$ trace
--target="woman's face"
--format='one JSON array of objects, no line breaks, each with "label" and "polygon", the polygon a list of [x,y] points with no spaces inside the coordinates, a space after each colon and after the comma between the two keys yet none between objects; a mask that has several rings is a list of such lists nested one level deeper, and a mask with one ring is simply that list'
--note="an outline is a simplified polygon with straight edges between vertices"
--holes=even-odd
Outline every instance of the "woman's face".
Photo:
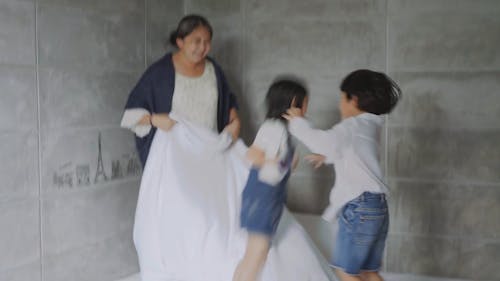
[{"label": "woman's face", "polygon": [[177,43],[179,50],[189,61],[193,63],[197,63],[201,62],[205,59],[207,55],[210,50],[211,44],[211,37],[209,32],[207,28],[203,26],[199,26],[193,30],[190,34],[184,37],[183,39],[179,38],[177,39]]}]

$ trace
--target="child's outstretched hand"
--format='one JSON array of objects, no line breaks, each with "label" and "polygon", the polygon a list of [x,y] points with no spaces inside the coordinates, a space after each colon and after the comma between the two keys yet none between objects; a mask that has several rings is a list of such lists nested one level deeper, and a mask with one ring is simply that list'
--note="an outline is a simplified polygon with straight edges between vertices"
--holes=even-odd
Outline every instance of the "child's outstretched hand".
[{"label": "child's outstretched hand", "polygon": [[292,102],[289,109],[288,109],[286,113],[282,115],[283,117],[284,118],[289,121],[294,118],[297,117],[303,117],[304,115],[304,113],[302,109],[297,107],[296,106],[295,98],[293,98]]},{"label": "child's outstretched hand", "polygon": [[324,155],[318,154],[310,154],[304,157],[310,164],[312,164],[315,169],[319,168],[320,167],[324,164],[326,158]]}]

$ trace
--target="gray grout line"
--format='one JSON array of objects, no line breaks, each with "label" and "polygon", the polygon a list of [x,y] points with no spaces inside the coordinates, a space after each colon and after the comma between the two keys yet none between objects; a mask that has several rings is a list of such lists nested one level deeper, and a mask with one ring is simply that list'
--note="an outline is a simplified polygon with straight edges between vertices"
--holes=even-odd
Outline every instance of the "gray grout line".
[{"label": "gray grout line", "polygon": [[144,69],[148,68],[147,67],[148,59],[147,52],[148,54],[148,28],[149,18],[149,14],[148,7],[149,9],[148,1],[150,0],[144,0]]},{"label": "gray grout line", "polygon": [[39,224],[39,251],[40,265],[40,280],[43,281],[43,269],[44,271],[43,262],[43,227],[42,220],[43,216],[42,199],[42,172],[41,131],[41,115],[40,94],[39,71],[39,39],[38,32],[39,34],[38,19],[38,0],[34,0],[35,33],[35,89],[37,101],[37,131],[38,169],[38,182]]},{"label": "gray grout line", "polygon": [[496,243],[500,242],[499,237],[488,237],[477,235],[469,235],[471,234],[463,235],[442,234],[436,233],[418,233],[414,232],[396,231],[390,231],[388,235],[391,236],[402,236],[405,238],[419,238],[442,239],[452,239],[456,240],[476,242],[480,240],[482,244],[483,243]]},{"label": "gray grout line", "polygon": [[[385,65],[385,72],[388,73],[389,69],[388,49],[389,35],[388,13],[388,10],[389,0],[386,0],[385,11]],[[384,147],[385,145],[384,155],[385,159],[384,163],[385,177],[387,179],[389,175],[388,174],[388,161],[389,157],[388,146],[389,136],[388,115],[386,115],[385,118],[385,142]]]},{"label": "gray grout line", "polygon": [[[384,129],[385,127],[384,156],[384,171],[386,182],[389,175],[388,171],[389,149],[388,142],[389,144],[389,129],[388,125],[389,119],[387,114],[384,119],[385,119],[385,124]],[[388,51],[389,37],[388,8],[389,4],[389,0],[386,0],[385,5],[385,71],[388,75],[389,67]],[[387,243],[384,252],[384,258],[383,269],[387,271],[388,267],[388,256]],[[389,189],[390,191],[390,186]]]},{"label": "gray grout line", "polygon": [[[247,83],[246,78],[247,74],[246,69],[246,53],[247,47],[246,49],[247,37],[247,17],[246,0],[240,0],[241,25],[241,34],[242,34],[240,54],[240,62],[241,66],[240,73],[241,80],[240,99],[243,99],[244,95],[246,95],[246,89]],[[239,119],[241,120],[242,115]],[[240,112],[241,115],[241,109]]]},{"label": "gray grout line", "polygon": [[499,188],[500,184],[499,182],[491,181],[463,180],[444,179],[436,178],[424,178],[426,179],[418,178],[406,177],[388,176],[388,181],[394,181],[411,183],[432,184],[455,185],[467,186],[474,185],[484,187]]},{"label": "gray grout line", "polygon": [[453,75],[458,74],[481,73],[498,73],[500,69],[492,68],[473,68],[475,67],[467,68],[463,68],[459,67],[453,68],[444,68],[432,67],[431,70],[427,70],[424,68],[417,68],[413,69],[403,68],[394,68],[393,71],[394,73],[403,74],[448,74]]}]

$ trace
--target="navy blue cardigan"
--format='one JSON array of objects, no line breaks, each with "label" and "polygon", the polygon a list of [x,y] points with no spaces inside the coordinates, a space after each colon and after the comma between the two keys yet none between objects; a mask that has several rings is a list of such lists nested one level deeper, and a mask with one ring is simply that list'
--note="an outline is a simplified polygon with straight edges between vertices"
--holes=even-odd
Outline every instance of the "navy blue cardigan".
[{"label": "navy blue cardigan", "polygon": [[[167,53],[164,57],[154,63],[147,69],[131,92],[125,107],[125,109],[139,108],[143,108],[147,110],[151,113],[168,113],[171,111],[172,101],[175,85],[175,71],[171,53]],[[218,130],[220,133],[229,122],[230,108],[237,108],[237,102],[233,93],[231,92],[226,79],[220,66],[212,59],[208,58],[212,63],[214,67],[216,76],[218,92],[217,125]],[[142,165],[145,165],[153,138],[157,128],[152,128],[148,135],[141,138],[136,136],[136,145]]]}]

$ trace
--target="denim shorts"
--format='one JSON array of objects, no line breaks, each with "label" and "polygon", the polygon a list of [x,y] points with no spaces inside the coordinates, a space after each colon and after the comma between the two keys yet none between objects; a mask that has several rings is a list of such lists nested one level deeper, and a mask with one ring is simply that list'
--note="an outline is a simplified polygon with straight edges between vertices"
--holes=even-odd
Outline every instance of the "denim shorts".
[{"label": "denim shorts", "polygon": [[389,221],[389,214],[385,194],[366,192],[347,203],[342,209],[338,219],[339,227],[331,264],[333,268],[337,268],[348,274],[357,275],[364,271],[376,272],[380,270],[388,231]]},{"label": "denim shorts", "polygon": [[289,175],[288,173],[277,185],[271,185],[259,180],[258,175],[259,171],[253,168],[250,172],[246,185],[242,194],[242,205],[240,215],[240,225],[249,232],[263,234],[272,237],[276,232],[286,201],[287,192],[286,185]]}]

